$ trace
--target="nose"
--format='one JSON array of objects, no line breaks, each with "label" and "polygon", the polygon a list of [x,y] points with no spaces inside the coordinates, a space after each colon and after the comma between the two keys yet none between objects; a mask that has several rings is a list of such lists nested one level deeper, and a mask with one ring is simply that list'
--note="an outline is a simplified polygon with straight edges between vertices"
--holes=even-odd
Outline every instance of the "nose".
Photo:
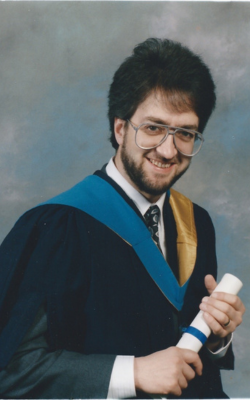
[{"label": "nose", "polygon": [[175,146],[174,141],[173,135],[171,135],[169,134],[167,138],[161,145],[156,148],[157,153],[161,156],[167,159],[171,159],[175,156],[176,156],[178,152]]}]

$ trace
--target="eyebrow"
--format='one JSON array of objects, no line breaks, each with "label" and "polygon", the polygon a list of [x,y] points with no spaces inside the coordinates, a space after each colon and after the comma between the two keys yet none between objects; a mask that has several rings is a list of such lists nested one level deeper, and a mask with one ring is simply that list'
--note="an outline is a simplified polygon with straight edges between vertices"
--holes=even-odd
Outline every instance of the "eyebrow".
[{"label": "eyebrow", "polygon": [[[153,117],[154,116],[149,116],[145,118],[147,119],[145,120],[150,121],[156,123],[165,125],[169,126],[173,126],[171,125],[165,121],[159,118]],[[178,127],[191,130],[197,131],[198,127],[197,125],[181,125],[183,126],[178,126]]]}]

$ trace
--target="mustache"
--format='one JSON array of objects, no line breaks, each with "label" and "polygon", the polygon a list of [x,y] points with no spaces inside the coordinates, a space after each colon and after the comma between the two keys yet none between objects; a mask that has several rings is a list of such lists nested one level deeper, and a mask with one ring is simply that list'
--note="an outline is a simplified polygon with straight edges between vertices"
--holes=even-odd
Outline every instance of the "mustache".
[{"label": "mustache", "polygon": [[192,157],[190,157],[180,154],[179,152],[171,158],[166,158],[156,152],[152,152],[152,150],[149,150],[148,152],[144,154],[145,157],[149,159],[152,159],[159,162],[164,163],[162,164],[168,163],[172,164],[176,163],[177,164],[181,162],[184,158],[187,158],[190,162],[192,159]]},{"label": "mustache", "polygon": [[178,156],[174,156],[173,158],[168,158],[170,159],[154,154],[156,155],[151,155],[150,154],[146,155],[146,158],[151,159],[152,159],[163,164],[168,164],[168,163],[170,164],[179,163],[180,160],[179,160]]}]

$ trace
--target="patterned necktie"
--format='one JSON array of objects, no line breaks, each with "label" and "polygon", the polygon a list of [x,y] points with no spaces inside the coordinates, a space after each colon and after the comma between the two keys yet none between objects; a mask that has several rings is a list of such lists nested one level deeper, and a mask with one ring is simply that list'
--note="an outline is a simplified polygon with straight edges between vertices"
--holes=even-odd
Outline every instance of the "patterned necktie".
[{"label": "patterned necktie", "polygon": [[162,252],[160,245],[159,238],[158,223],[160,216],[160,210],[158,206],[156,205],[152,206],[150,206],[146,213],[144,215],[144,219],[145,217],[146,224],[151,234],[151,236],[159,249]]}]

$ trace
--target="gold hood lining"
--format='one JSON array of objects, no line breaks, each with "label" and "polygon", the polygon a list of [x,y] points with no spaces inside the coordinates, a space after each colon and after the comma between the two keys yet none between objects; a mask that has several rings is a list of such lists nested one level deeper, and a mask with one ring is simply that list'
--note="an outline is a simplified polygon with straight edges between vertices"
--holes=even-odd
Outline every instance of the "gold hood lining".
[{"label": "gold hood lining", "polygon": [[170,193],[171,193],[169,201],[171,206],[176,224],[177,230],[177,253],[179,269],[179,282],[180,286],[184,285],[191,275],[193,271],[195,265],[197,253],[197,234],[195,225],[193,207],[193,203],[186,197],[180,193],[172,189],[171,188]]}]

